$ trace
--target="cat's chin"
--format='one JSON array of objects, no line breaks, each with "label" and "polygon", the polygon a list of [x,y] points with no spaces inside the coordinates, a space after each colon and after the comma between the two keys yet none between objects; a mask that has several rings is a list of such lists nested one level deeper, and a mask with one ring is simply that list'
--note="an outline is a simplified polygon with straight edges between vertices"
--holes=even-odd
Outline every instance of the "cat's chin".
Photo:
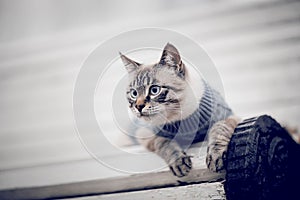
[{"label": "cat's chin", "polygon": [[154,119],[157,115],[156,113],[154,114],[148,114],[140,113],[137,117],[141,119],[149,121],[150,120]]},{"label": "cat's chin", "polygon": [[163,119],[165,118],[161,116],[163,115],[158,114],[154,114],[148,115],[144,114],[139,117],[137,118],[139,119],[145,123],[147,123],[149,125],[154,126],[158,126],[166,123],[167,122]]}]

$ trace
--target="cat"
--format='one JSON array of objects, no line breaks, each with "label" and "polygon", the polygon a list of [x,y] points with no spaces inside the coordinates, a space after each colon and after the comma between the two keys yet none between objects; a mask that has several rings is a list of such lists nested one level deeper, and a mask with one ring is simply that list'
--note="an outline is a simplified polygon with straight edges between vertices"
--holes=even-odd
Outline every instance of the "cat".
[{"label": "cat", "polygon": [[226,153],[227,146],[232,134],[240,119],[234,115],[232,111],[219,93],[215,90],[201,77],[196,73],[192,67],[188,67],[182,60],[179,52],[174,45],[167,43],[163,50],[159,62],[150,65],[142,64],[127,57],[121,53],[119,54],[128,73],[129,81],[126,94],[130,110],[141,124],[145,124],[149,126],[142,126],[136,130],[135,134],[138,142],[164,159],[175,176],[180,177],[186,176],[191,171],[192,167],[191,157],[186,154],[186,150],[191,144],[203,141],[208,133],[208,144],[206,162],[209,169],[216,172],[224,170],[224,157]]}]

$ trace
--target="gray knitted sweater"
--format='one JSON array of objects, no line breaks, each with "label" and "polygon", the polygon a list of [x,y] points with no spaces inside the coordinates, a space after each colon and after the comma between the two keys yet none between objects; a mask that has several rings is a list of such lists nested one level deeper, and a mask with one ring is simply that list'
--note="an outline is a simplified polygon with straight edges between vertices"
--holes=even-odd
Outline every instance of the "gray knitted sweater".
[{"label": "gray knitted sweater", "polygon": [[229,116],[233,114],[232,110],[229,107],[220,94],[206,83],[205,84],[205,89],[204,94],[201,99],[197,110],[187,118],[171,123],[163,125],[162,127],[157,127],[153,130],[160,136],[165,137],[176,140],[179,144],[183,145],[187,145],[201,141],[203,141],[207,133],[214,123],[225,119]]}]

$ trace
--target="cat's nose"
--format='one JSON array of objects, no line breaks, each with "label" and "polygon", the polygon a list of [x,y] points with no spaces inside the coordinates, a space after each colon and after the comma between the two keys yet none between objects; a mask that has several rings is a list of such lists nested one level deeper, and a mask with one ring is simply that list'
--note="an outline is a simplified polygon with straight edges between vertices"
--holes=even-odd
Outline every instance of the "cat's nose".
[{"label": "cat's nose", "polygon": [[142,112],[142,110],[145,106],[145,104],[137,104],[136,107],[139,112]]},{"label": "cat's nose", "polygon": [[145,99],[143,97],[139,97],[136,102],[136,106],[135,106],[140,113],[142,112],[142,110],[145,106]]}]

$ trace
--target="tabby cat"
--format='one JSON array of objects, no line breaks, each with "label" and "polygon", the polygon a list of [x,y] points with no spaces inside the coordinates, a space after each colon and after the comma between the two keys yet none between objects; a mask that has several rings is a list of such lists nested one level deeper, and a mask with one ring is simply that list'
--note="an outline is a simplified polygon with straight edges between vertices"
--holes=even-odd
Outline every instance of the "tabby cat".
[{"label": "tabby cat", "polygon": [[141,126],[135,133],[138,142],[157,154],[166,161],[174,175],[181,177],[187,175],[193,166],[190,158],[185,152],[188,147],[192,144],[203,140],[208,132],[208,146],[206,163],[209,169],[213,171],[219,171],[224,170],[223,161],[227,146],[234,129],[239,121],[225,102],[220,94],[214,89],[190,67],[186,66],[183,62],[178,51],[172,44],[168,43],[164,48],[159,62],[155,64],[147,65],[136,62],[120,53],[121,58],[129,74],[129,81],[128,88],[126,93],[130,110],[142,124],[146,124],[149,126]]}]

